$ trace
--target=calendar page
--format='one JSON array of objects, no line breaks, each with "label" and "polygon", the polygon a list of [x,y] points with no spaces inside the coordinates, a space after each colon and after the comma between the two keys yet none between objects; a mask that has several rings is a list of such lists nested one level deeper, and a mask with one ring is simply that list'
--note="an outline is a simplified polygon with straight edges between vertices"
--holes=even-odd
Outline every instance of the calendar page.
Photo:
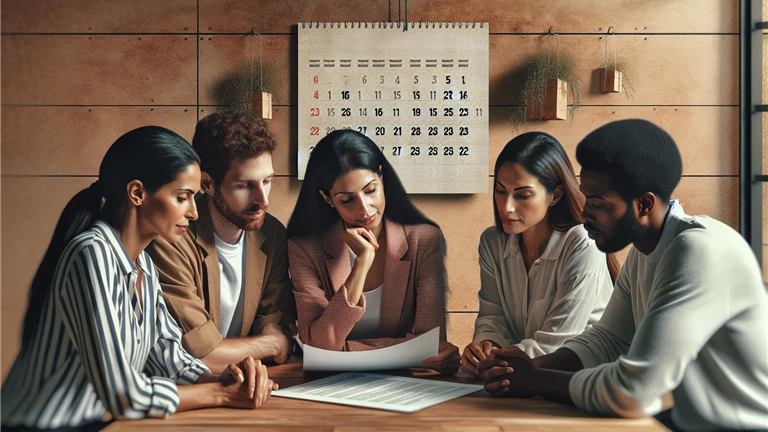
[{"label": "calendar page", "polygon": [[366,135],[376,143],[393,166],[409,193],[486,193],[488,189],[488,23],[409,23],[406,31],[401,23],[300,23],[299,28],[298,66],[299,70],[298,160],[299,178],[303,180],[308,160],[316,143],[327,134],[337,129],[353,129]]}]

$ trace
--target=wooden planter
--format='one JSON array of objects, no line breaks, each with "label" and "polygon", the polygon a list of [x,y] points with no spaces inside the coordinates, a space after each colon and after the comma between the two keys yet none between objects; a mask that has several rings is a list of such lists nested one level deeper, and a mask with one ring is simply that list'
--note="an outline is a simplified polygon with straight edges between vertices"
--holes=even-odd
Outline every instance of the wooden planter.
[{"label": "wooden planter", "polygon": [[256,115],[264,119],[272,119],[272,97],[271,93],[263,92],[253,92],[252,95],[252,112]]},{"label": "wooden planter", "polygon": [[568,86],[565,81],[557,79],[548,79],[546,82],[543,106],[538,106],[537,100],[538,96],[534,93],[526,109],[526,118],[529,120],[537,120],[541,119],[548,120],[563,120],[567,119],[567,98]]},{"label": "wooden planter", "polygon": [[601,91],[605,93],[620,93],[622,90],[622,81],[623,73],[619,71],[605,71],[605,70],[601,72]]}]

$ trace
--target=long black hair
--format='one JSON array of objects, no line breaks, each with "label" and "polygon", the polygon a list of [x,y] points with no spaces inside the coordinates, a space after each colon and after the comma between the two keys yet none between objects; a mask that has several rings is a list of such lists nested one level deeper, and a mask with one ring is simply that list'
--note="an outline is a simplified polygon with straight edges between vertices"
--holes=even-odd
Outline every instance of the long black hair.
[{"label": "long black hair", "polygon": [[386,203],[386,217],[401,224],[428,224],[438,227],[436,223],[428,218],[414,206],[396,173],[379,148],[369,137],[352,130],[337,130],[329,134],[319,141],[313,150],[308,163],[305,176],[296,205],[290,218],[287,229],[289,236],[298,236],[323,231],[340,219],[338,213],[323,200],[319,190],[329,196],[333,184],[338,177],[354,169],[362,169],[372,171],[380,177],[383,184]]},{"label": "long black hair", "polygon": [[156,126],[146,126],[131,131],[118,138],[107,151],[100,166],[98,179],[91,186],[80,191],[66,205],[59,219],[47,250],[32,282],[22,337],[22,349],[31,343],[38,328],[39,318],[51,288],[55,271],[60,257],[67,245],[74,237],[90,228],[96,219],[101,219],[116,227],[122,223],[127,203],[127,183],[139,179],[147,192],[154,193],[164,185],[174,180],[181,171],[193,164],[200,165],[200,160],[196,152],[182,137],[170,130]]},{"label": "long black hair", "polygon": [[[558,185],[562,186],[563,194],[559,202],[548,210],[548,222],[553,229],[559,231],[566,231],[573,227],[584,223],[582,213],[586,200],[579,187],[572,164],[561,144],[552,136],[543,132],[529,132],[520,135],[509,141],[497,158],[494,171],[494,179],[498,176],[499,169],[504,163],[518,163],[527,171],[536,177],[545,188],[548,194],[552,194]],[[613,254],[607,254],[607,264],[611,277],[614,283],[619,271],[618,262]],[[496,226],[499,231],[503,231],[500,215],[494,200],[493,206]]]}]

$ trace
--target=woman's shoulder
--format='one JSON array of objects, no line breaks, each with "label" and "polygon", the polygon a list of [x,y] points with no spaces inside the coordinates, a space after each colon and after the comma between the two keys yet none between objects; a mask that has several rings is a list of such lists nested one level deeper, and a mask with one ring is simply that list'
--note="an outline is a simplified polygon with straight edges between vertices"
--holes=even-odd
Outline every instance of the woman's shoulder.
[{"label": "woman's shoulder", "polygon": [[422,245],[436,245],[442,243],[444,237],[441,229],[433,225],[425,223],[420,223],[418,224],[412,224],[402,225],[404,231],[409,243],[415,242]]},{"label": "woman's shoulder", "polygon": [[583,225],[576,225],[563,233],[564,237],[564,244],[560,254],[560,258],[568,261],[594,258],[604,261],[604,253],[598,249],[594,241],[589,237],[587,232]]}]

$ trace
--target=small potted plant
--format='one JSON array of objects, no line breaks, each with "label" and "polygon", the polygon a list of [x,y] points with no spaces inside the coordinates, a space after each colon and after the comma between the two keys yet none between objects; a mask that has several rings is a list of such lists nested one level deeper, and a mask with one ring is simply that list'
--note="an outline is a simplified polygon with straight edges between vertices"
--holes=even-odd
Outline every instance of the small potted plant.
[{"label": "small potted plant", "polygon": [[[533,58],[526,64],[522,86],[519,97],[519,104],[513,111],[516,127],[521,120],[566,120],[570,111],[571,117],[580,104],[581,86],[581,81],[576,74],[575,60],[569,55],[559,55],[555,58],[548,54],[544,54]],[[568,103],[568,95],[570,89],[571,105],[569,110]]]},{"label": "small potted plant", "polygon": [[269,91],[271,87],[271,70],[265,63],[262,70],[260,66],[253,68],[249,65],[245,65],[238,71],[227,77],[219,83],[215,91],[219,104],[227,106],[235,110],[251,111],[258,116],[267,119],[272,119],[272,95]]},{"label": "small potted plant", "polygon": [[608,59],[604,62],[603,69],[600,74],[600,91],[604,93],[620,93],[624,91],[629,99],[634,92],[634,88],[631,71],[625,63],[619,59],[614,58]]}]

